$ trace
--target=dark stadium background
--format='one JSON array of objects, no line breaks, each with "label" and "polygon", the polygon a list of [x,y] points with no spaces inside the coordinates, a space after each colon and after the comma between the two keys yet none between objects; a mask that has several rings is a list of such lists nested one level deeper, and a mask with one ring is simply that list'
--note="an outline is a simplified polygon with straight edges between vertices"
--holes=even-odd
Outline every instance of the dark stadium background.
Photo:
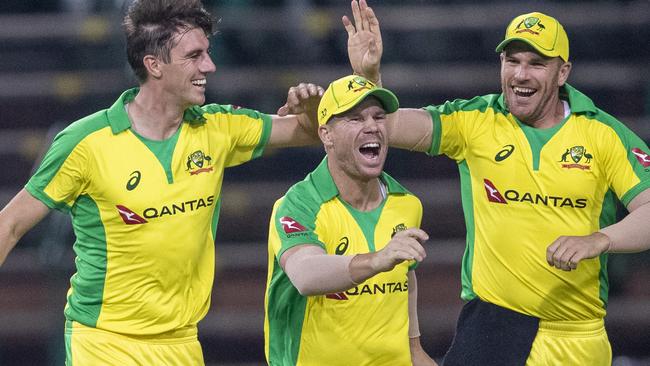
[{"label": "dark stadium background", "polygon": [[[569,82],[590,96],[599,107],[620,118],[646,141],[650,141],[650,1],[569,1],[379,0],[370,2],[381,20],[384,41],[383,84],[398,93],[402,106],[415,107],[499,91],[499,61],[495,49],[509,20],[518,14],[538,10],[559,18],[569,34],[573,69]],[[124,0],[3,0],[0,4],[0,200],[2,207],[24,184],[56,131],[78,118],[111,105],[122,90],[135,84],[128,70],[120,27]],[[219,33],[213,40],[212,53],[218,71],[208,79],[207,101],[249,107],[273,114],[284,102],[288,87],[306,80],[324,85],[350,72],[346,56],[346,35],[339,18],[350,13],[348,0],[274,0],[204,1],[219,19]],[[293,183],[303,178],[324,156],[321,148],[269,151],[265,158],[226,172],[217,242],[218,262],[211,310],[199,327],[207,365],[263,365],[263,299],[266,276],[266,236],[271,204]],[[22,239],[0,270],[0,365],[62,365],[63,355],[63,309],[68,282],[73,270],[72,240],[68,217],[55,212]],[[430,235],[427,260],[419,268],[419,312],[424,348],[439,360],[449,344],[459,309],[459,265],[464,247],[464,231],[457,170],[451,160],[392,150],[385,169],[421,197],[425,206],[423,227]],[[650,253],[613,256],[610,261],[611,299],[606,321],[615,358],[614,365],[650,365]]]}]

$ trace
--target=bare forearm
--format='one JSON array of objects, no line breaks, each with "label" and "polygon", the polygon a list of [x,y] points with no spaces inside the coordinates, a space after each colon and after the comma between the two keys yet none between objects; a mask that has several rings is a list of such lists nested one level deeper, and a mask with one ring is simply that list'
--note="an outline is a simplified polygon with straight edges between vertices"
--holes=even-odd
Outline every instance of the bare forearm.
[{"label": "bare forearm", "polygon": [[319,295],[344,291],[355,286],[355,282],[351,279],[349,267],[352,256],[340,256],[328,255],[321,248],[315,247],[303,248],[291,254],[284,265],[284,270],[292,283],[302,296],[306,296]]},{"label": "bare forearm", "polygon": [[611,243],[608,252],[619,253],[631,253],[638,252],[650,249],[650,203],[645,203],[628,214],[624,219],[617,223],[602,229],[599,231],[609,236]]},{"label": "bare forearm", "polygon": [[21,237],[47,214],[49,210],[44,204],[32,197],[24,188],[14,197],[0,213],[0,266],[4,262],[6,258]]},{"label": "bare forearm", "polygon": [[3,222],[0,226],[0,266],[3,264],[6,258],[17,242],[18,238],[8,225],[4,225],[3,216],[0,212],[0,222]]}]

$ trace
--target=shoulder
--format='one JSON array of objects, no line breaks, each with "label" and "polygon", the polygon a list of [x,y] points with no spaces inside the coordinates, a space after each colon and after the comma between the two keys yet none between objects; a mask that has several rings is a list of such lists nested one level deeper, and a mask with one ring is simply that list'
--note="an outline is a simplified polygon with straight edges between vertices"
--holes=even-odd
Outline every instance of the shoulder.
[{"label": "shoulder", "polygon": [[489,109],[501,110],[500,98],[500,94],[488,94],[490,95],[477,96],[470,99],[456,99],[452,101],[447,101],[440,105],[431,105],[425,108],[430,111],[435,110],[442,114],[450,114],[456,112],[471,112],[475,111],[484,112]]},{"label": "shoulder", "polygon": [[53,145],[68,151],[71,150],[86,138],[96,132],[106,128],[110,129],[109,121],[106,114],[106,110],[102,110],[97,112],[76,121],[70,124],[57,134],[53,141]]},{"label": "shoulder", "polygon": [[240,116],[247,117],[255,119],[260,119],[267,115],[258,111],[252,109],[239,107],[234,105],[226,105],[218,104],[212,103],[214,104],[207,104],[201,107],[200,108],[206,118],[217,115],[221,115]]},{"label": "shoulder", "polygon": [[282,199],[278,200],[278,211],[282,211],[297,210],[304,214],[315,215],[320,209],[320,208],[327,199],[322,198],[310,174],[303,180],[291,186]]}]

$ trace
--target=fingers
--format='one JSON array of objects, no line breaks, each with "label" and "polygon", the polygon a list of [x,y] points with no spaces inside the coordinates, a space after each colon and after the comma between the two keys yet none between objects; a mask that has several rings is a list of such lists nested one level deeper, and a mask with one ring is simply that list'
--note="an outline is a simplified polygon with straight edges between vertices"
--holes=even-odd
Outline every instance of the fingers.
[{"label": "fingers", "polygon": [[283,117],[288,115],[289,113],[289,108],[287,104],[285,103],[283,106],[278,109],[276,114],[279,116]]},{"label": "fingers", "polygon": [[428,240],[429,238],[428,234],[424,231],[418,228],[413,227],[406,230],[401,231],[395,234],[394,238],[396,237],[400,237],[404,236],[407,237],[411,237],[415,239],[419,242],[422,243]]},{"label": "fingers", "polygon": [[304,113],[308,108],[309,103],[318,101],[324,93],[324,89],[318,85],[310,83],[301,83],[298,85],[290,88],[287,95],[287,101],[284,106],[279,108],[277,114],[280,116],[285,116],[288,114],[295,114]]},{"label": "fingers", "polygon": [[372,8],[368,7],[366,11],[366,15],[368,22],[368,29],[374,34],[379,34],[380,32],[380,28],[378,19],[375,14]]},{"label": "fingers", "polygon": [[359,2],[360,7],[360,11],[362,23],[361,24],[362,29],[367,30],[369,30],[369,22],[367,12],[368,8],[369,8],[366,1],[364,0],[360,0]]},{"label": "fingers", "polygon": [[356,28],[359,28],[356,30],[361,30],[363,25],[362,17],[361,14],[361,10],[359,4],[356,0],[353,0],[351,4],[352,11],[354,20],[354,24]]},{"label": "fingers", "polygon": [[581,250],[580,243],[575,237],[560,237],[547,248],[546,258],[548,264],[564,271],[569,271],[577,269],[579,261],[585,258]]},{"label": "fingers", "polygon": [[419,262],[423,261],[426,257],[426,252],[422,244],[424,242],[429,239],[428,234],[422,230],[417,228],[412,228],[396,233],[387,246],[387,248],[395,253],[395,259],[406,260],[415,260]]},{"label": "fingers", "polygon": [[347,32],[349,37],[352,37],[356,32],[356,30],[354,26],[350,20],[347,16],[343,16],[342,18],[342,22]]}]

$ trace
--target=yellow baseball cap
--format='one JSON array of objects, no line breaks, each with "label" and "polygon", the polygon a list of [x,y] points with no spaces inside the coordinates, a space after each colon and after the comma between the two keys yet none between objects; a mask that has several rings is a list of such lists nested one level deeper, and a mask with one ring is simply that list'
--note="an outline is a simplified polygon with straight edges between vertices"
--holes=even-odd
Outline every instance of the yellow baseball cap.
[{"label": "yellow baseball cap", "polygon": [[534,48],[540,53],[548,57],[560,57],[566,62],[569,58],[569,44],[567,35],[562,25],[554,18],[539,12],[531,12],[533,13],[524,14],[514,18],[507,28],[504,40],[496,47],[496,52],[500,52],[511,42],[517,40],[527,43]]},{"label": "yellow baseball cap", "polygon": [[326,124],[332,116],[345,112],[353,108],[365,99],[369,95],[375,96],[382,103],[384,110],[388,113],[394,113],[399,107],[399,103],[397,97],[390,91],[386,89],[378,87],[372,82],[361,76],[355,75],[349,75],[334,81],[330,84],[321,99],[318,109],[318,118],[319,126]]}]

